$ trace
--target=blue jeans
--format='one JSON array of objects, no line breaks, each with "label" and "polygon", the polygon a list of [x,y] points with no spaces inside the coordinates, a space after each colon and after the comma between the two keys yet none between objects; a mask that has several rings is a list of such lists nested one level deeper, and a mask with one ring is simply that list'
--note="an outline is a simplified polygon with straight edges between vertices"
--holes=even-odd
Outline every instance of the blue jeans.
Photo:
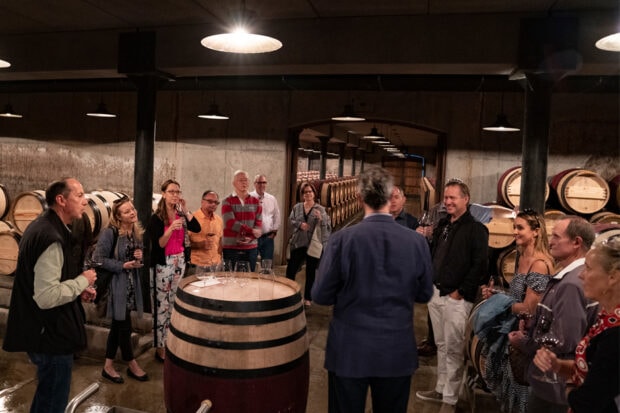
[{"label": "blue jeans", "polygon": [[37,367],[37,373],[38,383],[31,407],[30,413],[64,413],[67,405],[70,391],[73,360],[73,354],[61,355],[53,355],[38,353],[28,353],[29,358]]},{"label": "blue jeans", "polygon": [[258,252],[262,259],[269,259],[273,260],[274,250],[274,239],[267,235],[258,238]]},{"label": "blue jeans", "polygon": [[224,260],[231,260],[234,269],[234,267],[237,261],[249,261],[251,270],[253,273],[255,270],[258,252],[258,248],[254,248],[246,250],[240,250],[228,248],[229,249],[223,249],[223,256]]}]

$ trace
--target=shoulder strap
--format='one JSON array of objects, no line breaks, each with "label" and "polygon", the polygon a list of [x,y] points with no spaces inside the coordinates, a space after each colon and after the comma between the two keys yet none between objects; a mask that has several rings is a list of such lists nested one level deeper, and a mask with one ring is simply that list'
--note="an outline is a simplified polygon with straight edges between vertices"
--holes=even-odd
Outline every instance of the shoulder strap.
[{"label": "shoulder strap", "polygon": [[111,227],[113,234],[113,240],[112,253],[113,257],[116,257],[116,247],[118,239],[118,228],[114,227],[116,226],[111,226]]}]

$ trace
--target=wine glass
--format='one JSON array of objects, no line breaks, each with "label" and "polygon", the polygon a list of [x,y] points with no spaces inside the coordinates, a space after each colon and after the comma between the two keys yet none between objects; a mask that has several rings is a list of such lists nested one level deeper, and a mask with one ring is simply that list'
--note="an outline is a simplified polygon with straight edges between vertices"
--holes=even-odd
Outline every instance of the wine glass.
[{"label": "wine glass", "polygon": [[271,259],[261,259],[259,273],[262,274],[267,274],[265,275],[273,274],[273,263]]},{"label": "wine glass", "polygon": [[236,277],[238,280],[238,284],[242,287],[246,285],[248,280],[247,276],[244,274],[239,274],[242,273],[249,273],[250,271],[250,263],[247,261],[237,261],[235,265],[235,269]]},{"label": "wine glass", "polygon": [[[534,334],[534,339],[535,343],[550,351],[551,351],[563,345],[563,341],[562,324],[559,318],[555,318],[552,309],[548,307],[539,305],[541,308],[541,314],[538,320]],[[551,371],[551,377],[548,372],[543,372],[543,374],[534,374],[533,377],[541,381],[549,383],[558,383],[557,373]]]},{"label": "wine glass", "polygon": [[218,270],[221,274],[222,272],[223,280],[223,284],[225,284],[231,281],[232,280],[233,272],[233,265],[231,260],[230,259],[226,259],[221,261],[221,262],[218,266]]},{"label": "wine glass", "polygon": [[432,214],[430,214],[428,210],[425,210],[422,216],[419,221],[419,226],[422,227],[423,233],[426,238],[431,238],[432,236],[432,230],[434,226],[435,223]]}]

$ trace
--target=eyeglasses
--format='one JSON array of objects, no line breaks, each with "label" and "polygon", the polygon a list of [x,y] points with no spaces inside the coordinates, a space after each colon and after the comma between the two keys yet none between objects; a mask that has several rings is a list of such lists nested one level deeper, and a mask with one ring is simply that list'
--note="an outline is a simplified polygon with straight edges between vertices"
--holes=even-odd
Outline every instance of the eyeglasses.
[{"label": "eyeglasses", "polygon": [[220,203],[220,202],[216,200],[206,199],[201,199],[204,201],[210,204],[214,204],[219,205]]},{"label": "eyeglasses", "polygon": [[182,194],[182,191],[178,190],[168,190],[164,192],[174,195],[178,195]]},{"label": "eyeglasses", "polygon": [[267,181],[257,181],[254,183],[259,184],[267,184]]}]

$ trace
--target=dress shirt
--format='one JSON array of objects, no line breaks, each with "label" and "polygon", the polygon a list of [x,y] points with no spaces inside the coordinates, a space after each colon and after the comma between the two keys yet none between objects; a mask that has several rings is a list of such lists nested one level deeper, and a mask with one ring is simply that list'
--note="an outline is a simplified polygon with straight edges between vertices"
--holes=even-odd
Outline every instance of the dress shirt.
[{"label": "dress shirt", "polygon": [[258,199],[262,207],[262,230],[263,234],[278,230],[281,222],[280,212],[276,198],[272,195],[264,191],[262,198],[255,190],[249,194]]}]

